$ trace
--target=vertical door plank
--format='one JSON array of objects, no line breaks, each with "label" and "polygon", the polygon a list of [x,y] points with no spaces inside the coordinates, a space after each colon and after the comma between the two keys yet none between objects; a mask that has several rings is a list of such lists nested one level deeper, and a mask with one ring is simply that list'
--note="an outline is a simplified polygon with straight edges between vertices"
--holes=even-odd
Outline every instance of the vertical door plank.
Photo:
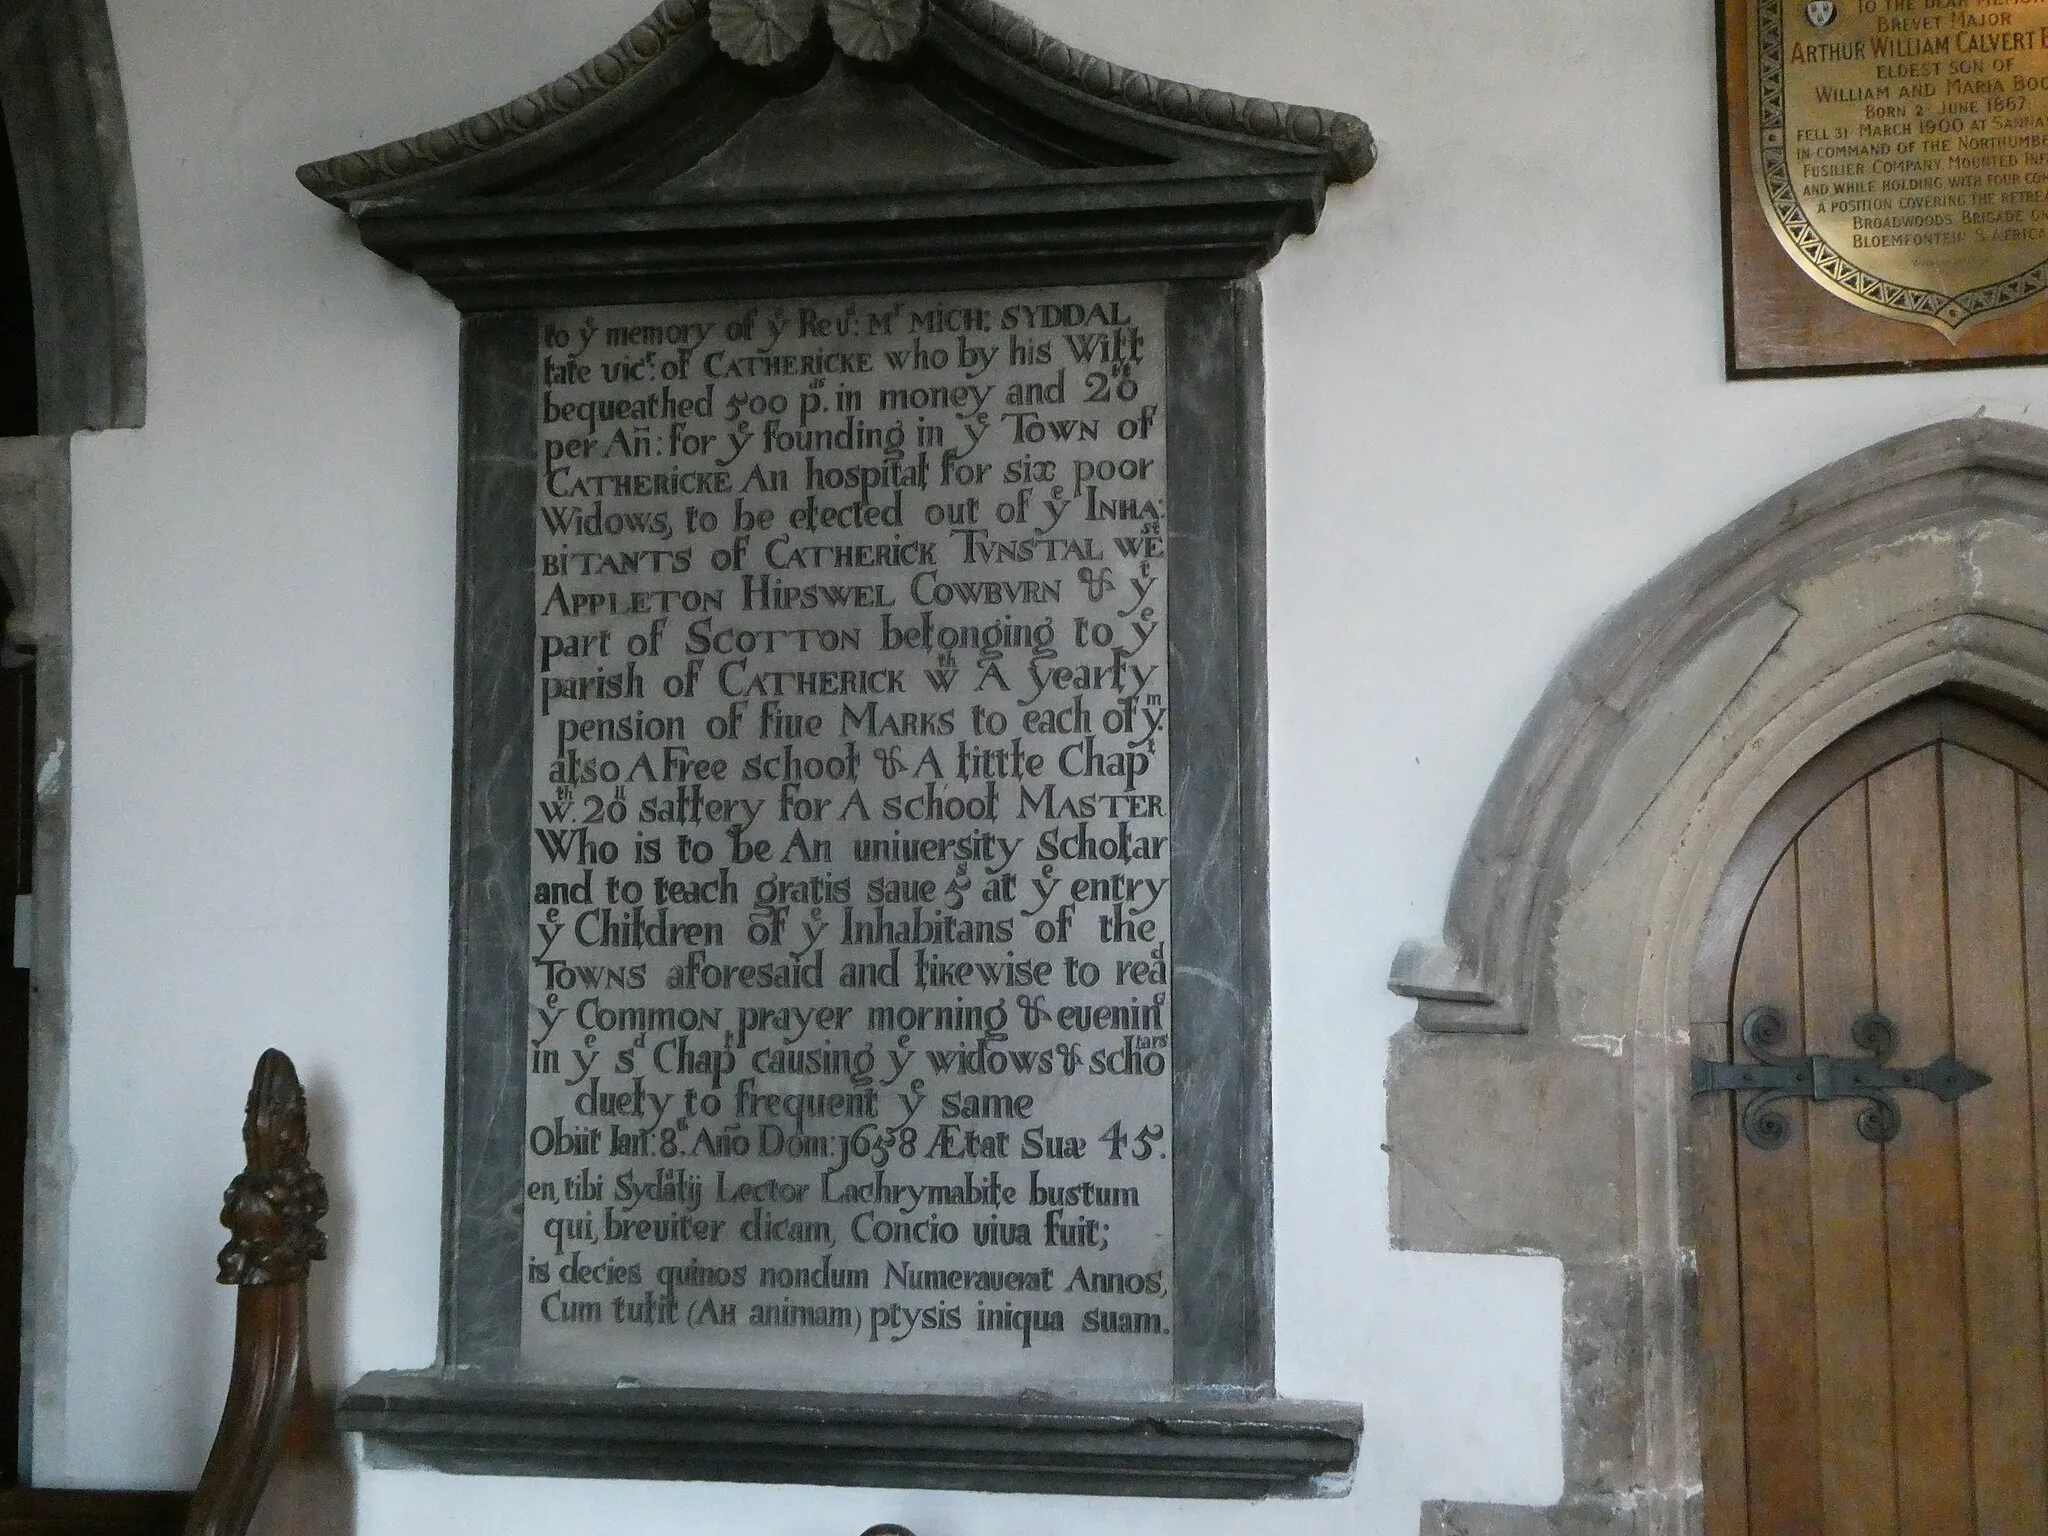
[{"label": "vertical door plank", "polygon": [[[1899,1529],[1915,1536],[1966,1536],[1976,1528],[1972,1500],[1967,1351],[1957,1129],[1954,1110],[1925,1095],[1902,1095],[1903,1129],[1884,1150]],[[1899,1030],[1899,1065],[1920,1066],[1952,1050],[1939,746],[1929,746],[1881,771],[1868,781],[1876,1002]]]},{"label": "vertical door plank", "polygon": [[2031,1102],[2019,863],[2016,777],[2011,770],[1964,748],[1943,747],[1954,1025],[1958,1055],[1993,1078],[1991,1084],[1958,1104],[1975,1472],[1980,1531],[1992,1536],[2048,1530],[2048,1421],[2041,1360],[2043,1316]]},{"label": "vertical door plank", "polygon": [[[2048,791],[2029,780],[2020,780],[2020,814],[2024,921],[2034,1144],[2037,1200],[2039,1209],[2036,1260],[2043,1278],[2044,1343],[2048,1343]],[[2048,1347],[2043,1350],[2044,1390],[2048,1390]]]},{"label": "vertical door plank", "polygon": [[[1760,1533],[1821,1530],[1822,1494],[1809,1189],[1806,1158],[1807,1107],[1795,1102],[1784,1107],[1793,1131],[1786,1146],[1763,1153],[1738,1137],[1735,1142],[1742,1305],[1741,1369],[1744,1389],[1748,1528]],[[1738,1024],[1751,1007],[1768,1004],[1784,1011],[1792,1028],[1784,1052],[1801,1053],[1797,848],[1787,852],[1756,903],[1741,950],[1735,982],[1733,1015]]]},{"label": "vertical door plank", "polygon": [[[1694,1100],[1694,1186],[1698,1193],[1695,1234],[1700,1316],[1701,1420],[1705,1536],[1748,1536],[1742,1355],[1742,1299],[1736,1194],[1734,1107],[1731,1096],[1719,1093]],[[1725,1027],[1714,1040],[1703,1027],[1697,1049],[1702,1056],[1725,1058],[1734,1041]]]},{"label": "vertical door plank", "polygon": [[[1824,1536],[1893,1536],[1897,1527],[1883,1151],[1857,1133],[1855,1104],[1816,1105],[1808,1121],[1820,1421]],[[1860,783],[1838,797],[1798,839],[1802,974],[1807,1050],[1839,1055],[1855,1052],[1849,1026],[1875,1002],[1866,785]]]}]

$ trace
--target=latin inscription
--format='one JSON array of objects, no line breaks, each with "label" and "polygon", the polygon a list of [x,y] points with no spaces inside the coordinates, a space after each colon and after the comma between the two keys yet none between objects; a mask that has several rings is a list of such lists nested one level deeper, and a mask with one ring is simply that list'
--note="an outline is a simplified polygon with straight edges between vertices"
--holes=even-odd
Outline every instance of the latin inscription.
[{"label": "latin inscription", "polygon": [[710,1385],[975,1391],[1172,1383],[1171,976],[1163,291],[1119,287],[919,298],[741,302],[562,311],[542,316],[523,1325],[525,1368],[550,1375]]}]

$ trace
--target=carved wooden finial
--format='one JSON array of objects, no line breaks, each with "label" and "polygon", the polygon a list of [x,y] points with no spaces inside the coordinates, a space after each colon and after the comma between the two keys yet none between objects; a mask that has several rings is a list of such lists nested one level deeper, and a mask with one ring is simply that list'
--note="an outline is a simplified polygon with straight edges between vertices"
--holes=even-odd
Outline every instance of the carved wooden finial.
[{"label": "carved wooden finial", "polygon": [[220,1220],[232,1235],[219,1256],[219,1283],[240,1286],[282,1285],[306,1280],[311,1261],[326,1257],[326,1241],[317,1224],[329,1208],[325,1181],[309,1166],[305,1096],[291,1060],[273,1048],[260,1057],[247,1103],[244,1131],[247,1168],[227,1186]]}]

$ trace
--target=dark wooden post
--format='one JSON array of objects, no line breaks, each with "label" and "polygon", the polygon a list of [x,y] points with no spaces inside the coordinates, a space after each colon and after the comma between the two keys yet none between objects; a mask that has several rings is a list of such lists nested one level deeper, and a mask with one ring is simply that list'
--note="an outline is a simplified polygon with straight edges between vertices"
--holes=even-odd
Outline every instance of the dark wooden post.
[{"label": "dark wooden post", "polygon": [[232,1376],[221,1422],[185,1526],[185,1536],[244,1536],[295,1422],[308,1422],[315,1411],[307,1362],[307,1281],[312,1260],[326,1257],[325,1239],[317,1225],[328,1209],[325,1183],[307,1161],[308,1137],[304,1094],[290,1058],[272,1048],[258,1062],[243,1128],[248,1167],[227,1186],[221,1220],[232,1236],[219,1255],[219,1283],[239,1287]]}]

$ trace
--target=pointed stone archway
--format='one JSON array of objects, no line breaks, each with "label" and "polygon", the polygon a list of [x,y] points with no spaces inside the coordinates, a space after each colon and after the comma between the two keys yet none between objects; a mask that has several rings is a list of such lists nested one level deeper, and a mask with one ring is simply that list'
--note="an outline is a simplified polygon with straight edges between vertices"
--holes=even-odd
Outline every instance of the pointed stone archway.
[{"label": "pointed stone archway", "polygon": [[1697,967],[1720,877],[1749,826],[1801,767],[1854,728],[1915,697],[1955,693],[2037,726],[2048,721],[2048,431],[1983,418],[1928,427],[1861,451],[1778,494],[1684,557],[1603,622],[1566,662],[1502,768],[1466,844],[1441,940],[1403,946],[1389,985],[1418,1002],[1416,1026],[1397,1037],[1389,1079],[1393,1241],[1416,1250],[1554,1255],[1565,1263],[1565,1503],[1551,1511],[1432,1506],[1423,1529],[1481,1536],[1622,1531],[1674,1536],[1701,1528],[1696,1343],[1686,1112],[1694,1026],[1725,1028],[1725,1004]]},{"label": "pointed stone archway", "polygon": [[37,349],[38,436],[0,439],[0,576],[10,604],[6,648],[33,654],[36,677],[34,891],[24,1298],[22,1467],[35,1468],[34,1432],[63,1422],[70,1130],[65,1117],[69,1032],[70,612],[70,436],[80,431],[143,425],[146,385],[142,259],[125,109],[112,31],[104,0],[25,0],[0,16],[0,104],[14,156],[32,292]]},{"label": "pointed stone archway", "polygon": [[0,105],[14,149],[35,306],[41,432],[48,437],[99,428],[141,426],[146,402],[142,264],[136,200],[118,63],[104,0],[27,0],[0,18]]}]

